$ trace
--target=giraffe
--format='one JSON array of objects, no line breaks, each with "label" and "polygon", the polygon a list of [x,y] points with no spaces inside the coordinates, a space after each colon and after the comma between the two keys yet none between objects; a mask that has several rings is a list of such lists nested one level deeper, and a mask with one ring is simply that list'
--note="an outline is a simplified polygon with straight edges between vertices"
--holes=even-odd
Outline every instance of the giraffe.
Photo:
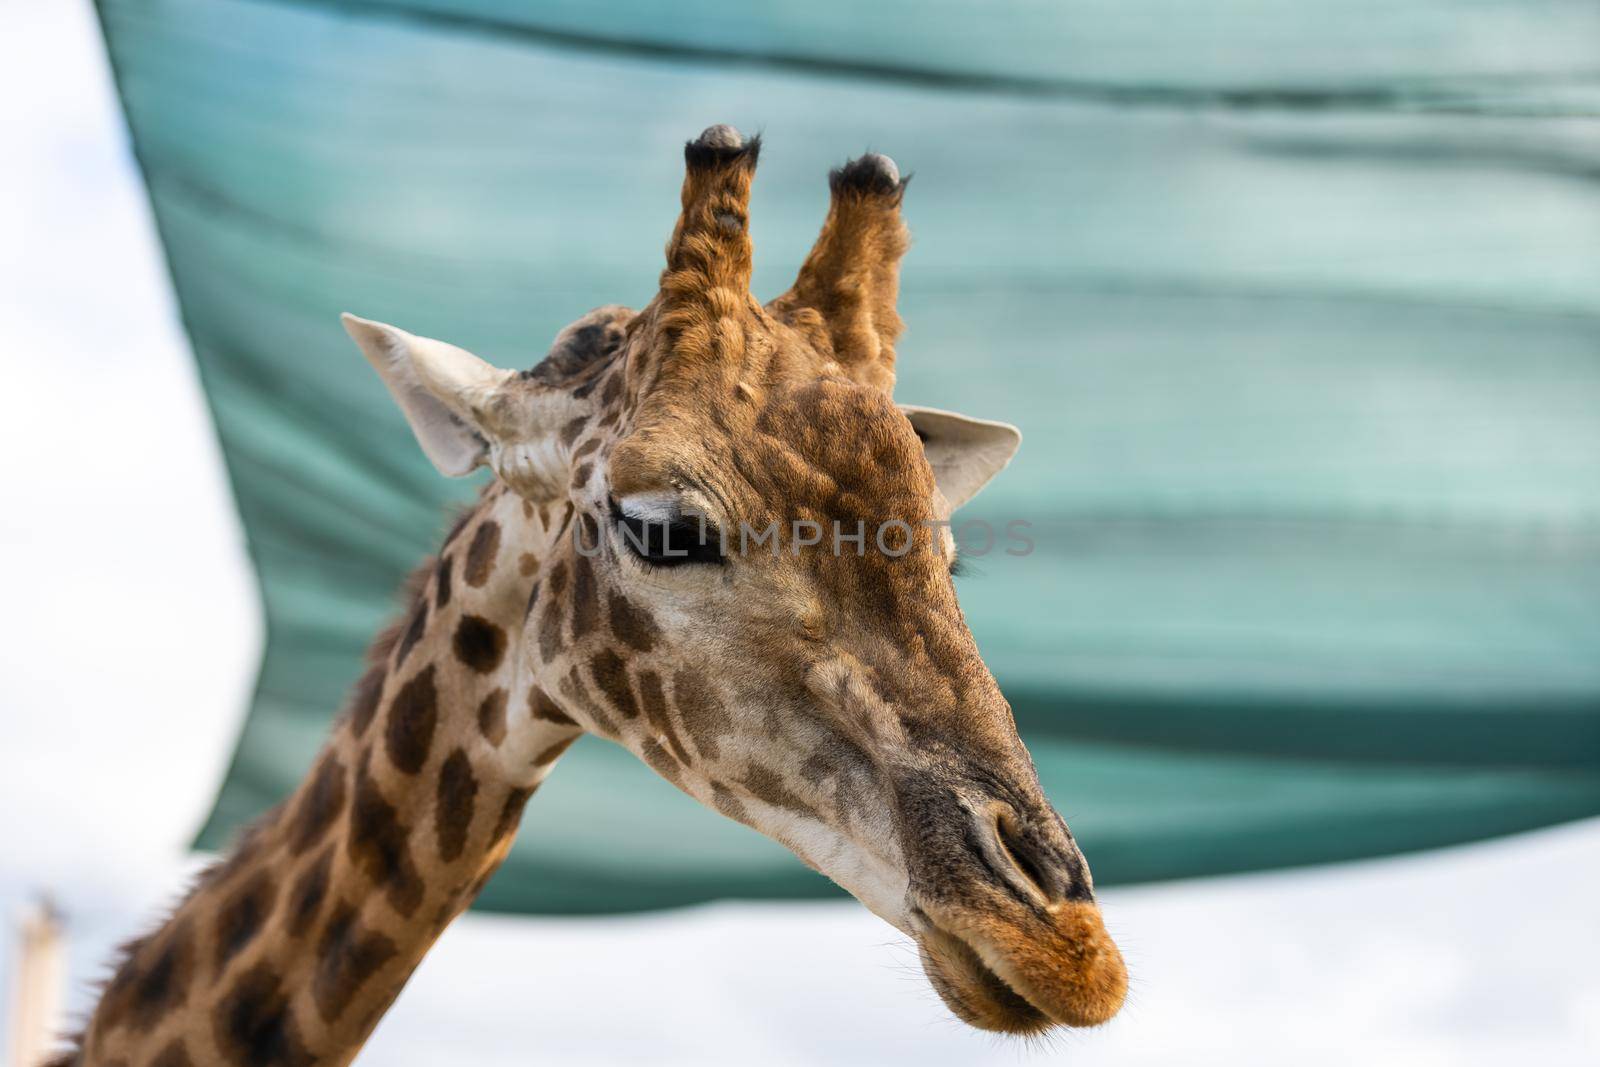
[{"label": "giraffe", "polygon": [[397,401],[427,457],[448,477],[488,467],[494,478],[408,585],[401,620],[380,636],[328,741],[294,794],[248,829],[157,929],[129,945],[63,1065],[178,1067],[191,1064],[316,1067],[350,1062],[439,934],[473,899],[507,854],[526,803],[569,745],[586,733],[621,744],[694,799],[777,840],[915,941],[929,981],[956,1016],[977,1028],[1019,1034],[1102,1023],[1118,1012],[1127,988],[1124,961],[1102,922],[1087,864],[1066,825],[1045,798],[1004,698],[980,656],[955,599],[949,517],[1008,462],[1021,440],[1014,427],[892,402],[899,262],[909,242],[900,209],[907,184],[889,158],[871,153],[832,172],[827,220],[790,290],[763,307],[752,295],[747,207],[760,141],[716,125],[686,145],[682,203],[656,296],[640,311],[604,306],[568,326],[533,370],[502,370],[457,347],[347,314],[344,325]]}]

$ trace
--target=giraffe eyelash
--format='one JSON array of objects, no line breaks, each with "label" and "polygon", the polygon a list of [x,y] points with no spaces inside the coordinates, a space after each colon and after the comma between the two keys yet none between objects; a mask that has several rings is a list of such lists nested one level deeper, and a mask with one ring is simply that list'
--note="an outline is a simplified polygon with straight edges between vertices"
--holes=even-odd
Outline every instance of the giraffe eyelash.
[{"label": "giraffe eyelash", "polygon": [[702,519],[679,516],[668,519],[646,519],[626,514],[613,499],[610,503],[611,518],[620,528],[622,541],[637,559],[648,566],[671,567],[692,564],[722,564],[725,560],[720,533],[717,528]]}]

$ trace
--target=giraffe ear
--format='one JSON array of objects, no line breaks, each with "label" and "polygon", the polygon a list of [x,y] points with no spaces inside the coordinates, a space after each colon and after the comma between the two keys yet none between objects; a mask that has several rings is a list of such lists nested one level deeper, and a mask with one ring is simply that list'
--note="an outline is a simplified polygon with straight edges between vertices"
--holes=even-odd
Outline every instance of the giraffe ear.
[{"label": "giraffe ear", "polygon": [[530,500],[546,500],[560,492],[570,476],[570,434],[565,442],[556,429],[574,426],[573,420],[593,414],[587,403],[569,391],[532,382],[516,372],[497,368],[456,346],[411,334],[392,326],[344,314],[343,325],[377,371],[402,410],[424,452],[443,475],[462,477],[481,465],[488,465],[501,480]]},{"label": "giraffe ear", "polygon": [[938,487],[952,511],[966,503],[1008,464],[1020,446],[1021,434],[1017,428],[1005,423],[976,419],[943,410],[901,404],[900,409],[908,418],[921,439]]},{"label": "giraffe ear", "polygon": [[486,461],[489,454],[489,436],[480,413],[492,395],[514,376],[451,344],[413,335],[399,328],[347,314],[341,315],[342,324],[376,370],[405,415],[424,453],[443,475],[462,477]]}]

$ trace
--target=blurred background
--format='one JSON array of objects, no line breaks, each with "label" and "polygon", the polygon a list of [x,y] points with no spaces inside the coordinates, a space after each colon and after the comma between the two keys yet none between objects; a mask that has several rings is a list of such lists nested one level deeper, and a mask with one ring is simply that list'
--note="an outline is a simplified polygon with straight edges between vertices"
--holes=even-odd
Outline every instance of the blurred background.
[{"label": "blurred background", "polygon": [[[1106,1029],[1024,1047],[967,1031],[944,1012],[899,936],[765,840],[694,806],[613,747],[586,739],[530,808],[514,855],[474,913],[451,928],[377,1032],[361,1063],[861,1062],[996,1063],[1587,1063],[1600,1047],[1600,920],[1600,304],[1600,10],[1587,3],[1022,4],[683,4],[126,0],[90,5],[12,0],[0,17],[0,106],[9,165],[0,172],[4,582],[10,594],[0,686],[0,904],[8,921],[47,891],[64,915],[68,1011],[86,1009],[111,945],[152,920],[208,848],[296,783],[408,567],[437,544],[448,504],[473,490],[437,479],[336,321],[344,307],[463,344],[504,365],[531,365],[560,326],[595,304],[648,300],[675,212],[681,142],[718,120],[767,134],[752,212],[759,295],[781,292],[822,220],[828,168],[870,147],[912,170],[899,397],[1020,424],[1026,449],[973,514],[1033,523],[1033,556],[988,556],[960,583],[964,606],[1054,799],[1083,843],[1135,981],[1128,1009]],[[9,935],[0,992],[13,1002],[19,937]]]}]

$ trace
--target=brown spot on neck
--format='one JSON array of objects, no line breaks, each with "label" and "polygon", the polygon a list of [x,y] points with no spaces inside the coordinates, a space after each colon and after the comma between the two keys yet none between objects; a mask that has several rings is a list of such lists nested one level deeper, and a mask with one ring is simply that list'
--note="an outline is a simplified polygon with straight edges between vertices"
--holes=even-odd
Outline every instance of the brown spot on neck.
[{"label": "brown spot on neck", "polygon": [[464,749],[456,747],[442,764],[436,788],[435,827],[439,856],[442,862],[452,863],[459,859],[465,847],[475,809],[479,785],[470,760]]},{"label": "brown spot on neck", "polygon": [[129,948],[126,961],[105,994],[109,1003],[103,1021],[108,1027],[124,1020],[137,1032],[152,1029],[165,1014],[183,1002],[195,971],[195,951],[189,920],[180,918],[166,930],[136,943]]},{"label": "brown spot on neck", "polygon": [[177,1038],[170,1042],[150,1063],[150,1067],[193,1067],[193,1062],[182,1038]]},{"label": "brown spot on neck", "polygon": [[388,802],[364,764],[358,767],[347,848],[349,859],[381,892],[385,892],[392,906],[403,918],[412,915],[423,900],[425,888],[410,851],[408,828],[403,825],[394,806]]},{"label": "brown spot on neck", "polygon": [[480,733],[492,746],[497,747],[502,743],[506,735],[507,725],[507,710],[509,695],[505,688],[497,688],[480,703],[477,716]]},{"label": "brown spot on neck", "polygon": [[491,574],[500,543],[501,533],[499,524],[492,519],[485,519],[475,531],[466,555],[463,576],[468,585],[478,589],[486,584]]},{"label": "brown spot on neck", "polygon": [[222,905],[214,932],[214,973],[221,975],[231,960],[251,942],[261,931],[276,902],[276,886],[266,870],[259,870]]},{"label": "brown spot on neck", "polygon": [[376,714],[380,703],[387,674],[385,667],[380,663],[371,666],[358,683],[350,705],[349,719],[351,731],[358,739],[364,735]]},{"label": "brown spot on neck", "polygon": [[316,845],[341,813],[345,802],[346,782],[346,770],[333,751],[329,750],[324,753],[308,784],[304,788],[289,825],[289,852],[297,857]]},{"label": "brown spot on neck", "polygon": [[507,647],[507,638],[503,629],[482,616],[470,614],[462,617],[453,636],[453,648],[458,659],[470,669],[480,674],[488,674],[500,665]]},{"label": "brown spot on neck", "polygon": [[382,967],[397,955],[397,947],[391,939],[380,932],[365,928],[355,907],[342,901],[329,917],[318,943],[319,962],[312,984],[313,999],[324,1022],[333,1023],[342,1017],[364,984]]},{"label": "brown spot on neck", "polygon": [[426,599],[419,599],[414,608],[399,644],[395,660],[396,667],[403,665],[410,652],[416,645],[424,634],[428,617],[428,605]]},{"label": "brown spot on neck", "polygon": [[452,575],[453,563],[449,556],[445,555],[440,558],[436,569],[435,584],[435,609],[442,609],[450,602],[452,594]]},{"label": "brown spot on neck", "polygon": [[230,1063],[246,1067],[312,1067],[314,1061],[305,1046],[293,1017],[289,999],[277,974],[264,961],[241,974],[224,995],[214,1014],[214,1036],[219,1049]]},{"label": "brown spot on neck", "polygon": [[421,772],[429,754],[438,718],[438,695],[435,683],[435,667],[430,664],[404,685],[395,696],[388,712],[385,734],[385,746],[391,763],[399,770],[409,775]]},{"label": "brown spot on neck", "polygon": [[508,793],[496,822],[491,838],[498,843],[516,830],[527,802],[536,790],[537,786],[524,789],[513,789]]},{"label": "brown spot on neck", "polygon": [[310,929],[318,914],[329,887],[335,845],[330,845],[299,876],[292,887],[287,905],[288,930],[291,937],[300,938]]}]

